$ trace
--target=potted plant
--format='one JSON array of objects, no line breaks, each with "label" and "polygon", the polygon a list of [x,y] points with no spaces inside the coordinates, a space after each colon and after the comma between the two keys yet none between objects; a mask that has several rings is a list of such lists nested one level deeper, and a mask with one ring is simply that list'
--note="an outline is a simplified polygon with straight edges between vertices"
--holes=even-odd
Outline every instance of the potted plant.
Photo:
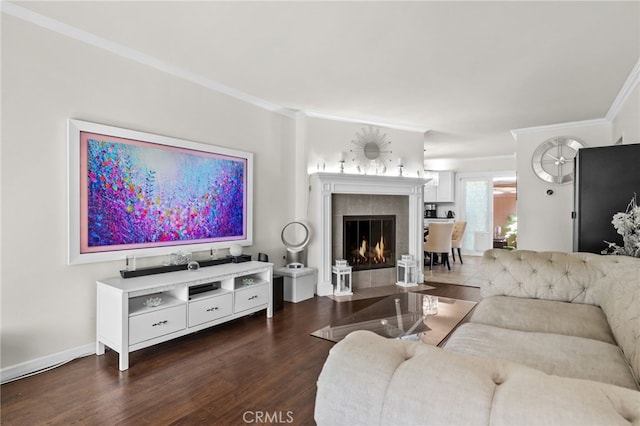
[{"label": "potted plant", "polygon": [[635,192],[627,207],[625,212],[619,212],[614,214],[612,218],[612,223],[618,234],[622,235],[623,245],[621,246],[611,242],[603,241],[609,245],[601,254],[623,255],[635,257],[640,257],[640,207],[637,205]]},{"label": "potted plant", "polygon": [[505,236],[507,243],[504,249],[513,250],[517,248],[517,216],[513,214],[509,214],[506,223],[504,227],[506,229]]}]

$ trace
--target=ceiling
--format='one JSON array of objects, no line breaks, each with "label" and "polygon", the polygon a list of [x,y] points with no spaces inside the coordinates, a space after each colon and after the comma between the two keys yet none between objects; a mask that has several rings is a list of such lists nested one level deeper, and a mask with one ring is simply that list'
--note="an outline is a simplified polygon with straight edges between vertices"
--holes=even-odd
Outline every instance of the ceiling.
[{"label": "ceiling", "polygon": [[425,136],[426,158],[462,158],[510,155],[516,151],[511,129],[604,118],[640,56],[640,1],[464,2],[457,1],[321,2],[214,2],[210,1],[188,2],[12,2],[19,6],[142,53],[202,77],[291,110],[332,115],[411,128],[429,129]]}]

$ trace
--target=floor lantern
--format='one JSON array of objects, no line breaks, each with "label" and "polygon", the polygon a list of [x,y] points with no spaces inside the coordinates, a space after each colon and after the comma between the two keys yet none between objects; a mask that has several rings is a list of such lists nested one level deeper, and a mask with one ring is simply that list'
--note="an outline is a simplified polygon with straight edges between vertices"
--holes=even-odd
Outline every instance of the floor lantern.
[{"label": "floor lantern", "polygon": [[403,254],[397,262],[397,285],[404,287],[410,287],[417,286],[417,267],[415,259],[413,255],[407,254]]},{"label": "floor lantern", "polygon": [[336,260],[335,266],[332,266],[332,283],[334,287],[334,295],[352,295],[352,267],[348,265],[347,260]]}]

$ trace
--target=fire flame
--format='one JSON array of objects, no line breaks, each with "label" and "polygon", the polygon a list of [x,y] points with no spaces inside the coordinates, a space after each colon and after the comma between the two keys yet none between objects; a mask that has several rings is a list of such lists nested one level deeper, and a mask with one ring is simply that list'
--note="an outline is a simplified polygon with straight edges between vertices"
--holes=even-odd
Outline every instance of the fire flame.
[{"label": "fire flame", "polygon": [[383,236],[381,236],[379,241],[376,243],[375,247],[371,248],[367,240],[363,238],[361,242],[360,246],[354,254],[354,256],[357,251],[358,260],[354,259],[356,264],[372,262],[371,263],[375,264],[383,264],[387,262],[385,255],[385,249],[386,245]]},{"label": "fire flame", "polygon": [[358,252],[360,255],[362,257],[366,259],[367,245],[367,241],[363,239],[361,245],[360,250],[359,248]]},{"label": "fire flame", "polygon": [[386,260],[384,256],[384,251],[385,245],[383,237],[381,237],[379,242],[376,245],[373,251],[373,259],[374,263],[382,263],[386,262]]}]

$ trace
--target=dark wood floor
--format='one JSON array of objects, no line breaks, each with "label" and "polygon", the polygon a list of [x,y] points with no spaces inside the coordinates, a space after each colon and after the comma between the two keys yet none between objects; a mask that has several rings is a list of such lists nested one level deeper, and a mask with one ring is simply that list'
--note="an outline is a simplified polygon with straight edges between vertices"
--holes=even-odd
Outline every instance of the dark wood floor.
[{"label": "dark wood floor", "polygon": [[[296,304],[288,303],[269,320],[263,312],[130,354],[130,369],[124,372],[119,372],[117,352],[109,351],[103,356],[88,356],[47,372],[2,385],[0,422],[5,425],[70,424],[186,424],[216,424],[225,425],[286,423],[295,425],[314,424],[313,415],[317,378],[333,343],[312,337],[309,333],[371,304],[381,298],[339,303],[325,297],[316,297]],[[444,284],[430,284],[438,287],[425,293],[476,301],[480,300],[480,291],[476,288]]]}]

